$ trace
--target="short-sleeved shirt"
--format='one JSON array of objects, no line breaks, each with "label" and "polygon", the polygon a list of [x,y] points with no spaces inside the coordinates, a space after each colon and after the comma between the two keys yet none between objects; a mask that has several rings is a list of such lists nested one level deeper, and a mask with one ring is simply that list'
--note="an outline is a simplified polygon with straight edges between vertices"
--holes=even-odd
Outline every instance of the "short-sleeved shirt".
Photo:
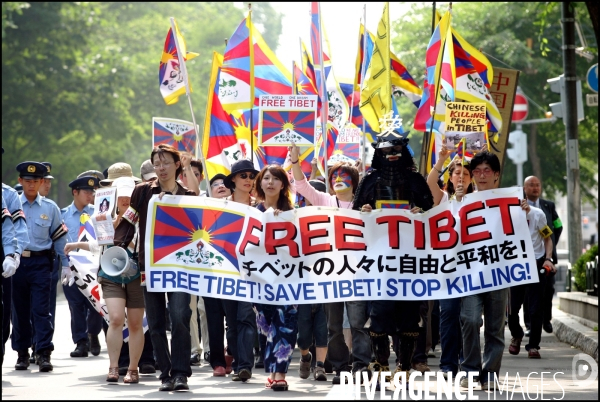
[{"label": "short-sleeved shirt", "polygon": [[24,213],[22,209],[22,203],[18,193],[11,187],[3,183],[2,184],[2,195],[6,203],[7,208],[12,217],[15,233],[18,243],[16,250],[17,253],[22,254],[23,250],[27,249],[29,242],[28,230]]},{"label": "short-sleeved shirt", "polygon": [[530,207],[530,211],[527,215],[527,219],[536,259],[544,257],[546,252],[544,243],[544,239],[552,235],[552,230],[548,227],[545,214],[541,209],[534,207]]},{"label": "short-sleeved shirt", "polygon": [[[147,223],[148,204],[152,196],[160,194],[162,192],[158,179],[153,181],[136,185],[132,194],[131,199],[130,206],[123,216],[123,218],[115,230],[114,244],[126,248],[134,238],[136,231],[135,225],[139,222],[139,265],[141,270],[145,271],[145,246],[144,242]],[[194,192],[189,190],[177,182],[177,190],[175,195],[184,195],[197,196]],[[165,193],[173,195],[169,192]]]}]

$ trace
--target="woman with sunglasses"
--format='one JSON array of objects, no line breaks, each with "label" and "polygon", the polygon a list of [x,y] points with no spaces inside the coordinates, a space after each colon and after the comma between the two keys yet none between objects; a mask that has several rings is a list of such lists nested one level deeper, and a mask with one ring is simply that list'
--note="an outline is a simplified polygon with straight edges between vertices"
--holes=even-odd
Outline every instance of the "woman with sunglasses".
[{"label": "woman with sunglasses", "polygon": [[[288,391],[288,385],[285,379],[295,346],[298,331],[297,320],[298,305],[280,305],[262,304],[256,303],[255,307],[257,311],[256,319],[258,330],[267,337],[267,341],[263,358],[265,370],[270,375],[265,386],[275,391]],[[263,168],[256,178],[257,190],[257,197],[260,202],[256,207],[260,211],[264,212],[270,208],[274,210],[275,215],[294,209],[293,205],[290,199],[290,182],[287,174],[283,168],[277,165],[268,165]]]},{"label": "woman with sunglasses", "polygon": [[232,194],[231,196],[226,198],[228,200],[233,201],[252,206],[256,206],[256,199],[250,195],[254,185],[254,181],[258,172],[250,160],[243,159],[234,163],[231,168],[231,172],[224,180],[224,185],[231,190]]}]

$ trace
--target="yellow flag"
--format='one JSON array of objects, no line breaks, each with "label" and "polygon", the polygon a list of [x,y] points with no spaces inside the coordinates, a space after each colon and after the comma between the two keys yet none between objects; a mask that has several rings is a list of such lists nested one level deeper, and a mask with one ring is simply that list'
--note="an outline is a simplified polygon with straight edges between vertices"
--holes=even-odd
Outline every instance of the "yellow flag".
[{"label": "yellow flag", "polygon": [[391,78],[390,65],[390,41],[389,18],[389,3],[385,2],[383,14],[378,26],[373,53],[369,68],[366,73],[364,86],[361,94],[360,111],[371,127],[376,132],[380,132],[379,119],[392,110]]}]

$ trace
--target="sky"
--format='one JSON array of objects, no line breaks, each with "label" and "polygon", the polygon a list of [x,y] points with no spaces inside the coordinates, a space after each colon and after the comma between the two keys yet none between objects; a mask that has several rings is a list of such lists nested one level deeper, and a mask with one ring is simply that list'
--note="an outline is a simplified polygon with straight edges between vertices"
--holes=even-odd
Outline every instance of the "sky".
[{"label": "sky", "polygon": [[[364,3],[355,3],[321,2],[321,12],[323,23],[330,43],[332,64],[337,79],[347,79],[352,80],[355,74],[355,61],[357,52],[359,27],[363,14]],[[279,45],[275,53],[281,62],[291,71],[293,61],[300,62],[300,47],[299,36],[304,41],[308,49],[310,49],[310,2],[272,2],[274,9],[283,14],[282,25],[282,33],[279,40]],[[368,30],[374,33],[381,18],[385,2],[369,2],[366,7],[366,25]],[[399,18],[410,9],[410,3],[402,2],[390,2],[390,21]]]}]

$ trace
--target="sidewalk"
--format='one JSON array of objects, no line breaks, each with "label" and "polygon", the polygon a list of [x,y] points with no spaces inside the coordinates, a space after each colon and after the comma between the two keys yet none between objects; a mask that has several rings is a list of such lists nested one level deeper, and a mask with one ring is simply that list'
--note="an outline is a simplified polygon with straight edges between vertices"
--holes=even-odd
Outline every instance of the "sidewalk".
[{"label": "sidewalk", "polygon": [[559,340],[573,346],[574,347],[593,357],[596,362],[598,362],[598,322],[593,322],[577,316],[566,313],[559,309],[558,297],[553,298],[553,317],[552,321],[555,335]]}]

